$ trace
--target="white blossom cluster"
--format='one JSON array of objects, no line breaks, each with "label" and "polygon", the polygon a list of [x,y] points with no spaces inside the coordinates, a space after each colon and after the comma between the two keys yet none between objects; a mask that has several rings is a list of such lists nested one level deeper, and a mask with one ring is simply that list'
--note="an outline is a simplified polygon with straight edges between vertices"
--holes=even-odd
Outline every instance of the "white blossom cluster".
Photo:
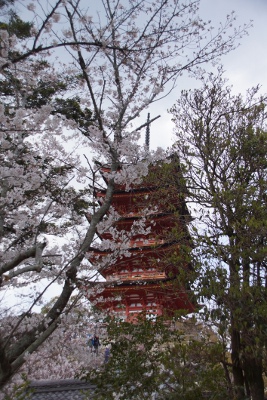
[{"label": "white blossom cluster", "polygon": [[[15,396],[16,387],[23,384],[24,380],[28,380],[73,379],[84,370],[87,371],[103,364],[104,360],[104,347],[100,346],[98,357],[92,352],[88,344],[89,337],[96,332],[100,336],[101,342],[105,340],[106,336],[105,326],[94,319],[91,314],[91,311],[79,301],[75,308],[68,314],[63,316],[62,321],[57,331],[50,336],[47,342],[42,345],[37,352],[27,355],[25,364],[24,365],[10,383],[0,394],[0,400],[4,399],[6,395]],[[21,335],[25,334],[25,328],[30,330],[33,324],[42,320],[42,314],[33,314],[26,317],[27,322],[22,323],[16,335]],[[0,324],[13,329],[18,324],[19,316],[3,318]]]}]

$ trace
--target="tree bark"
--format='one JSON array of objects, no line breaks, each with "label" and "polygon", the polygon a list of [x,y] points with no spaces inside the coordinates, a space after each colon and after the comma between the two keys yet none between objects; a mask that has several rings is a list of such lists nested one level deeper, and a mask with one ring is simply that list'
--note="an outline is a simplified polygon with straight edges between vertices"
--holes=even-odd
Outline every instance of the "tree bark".
[{"label": "tree bark", "polygon": [[235,400],[245,400],[244,380],[243,371],[240,364],[240,336],[239,331],[238,331],[234,328],[232,328],[231,337],[231,342],[232,348],[231,355],[232,363],[233,367],[232,367],[234,386]]},{"label": "tree bark", "polygon": [[245,356],[243,363],[243,367],[250,391],[251,397],[252,400],[264,400],[264,383],[262,375],[263,373],[262,363],[262,359],[260,358]]}]

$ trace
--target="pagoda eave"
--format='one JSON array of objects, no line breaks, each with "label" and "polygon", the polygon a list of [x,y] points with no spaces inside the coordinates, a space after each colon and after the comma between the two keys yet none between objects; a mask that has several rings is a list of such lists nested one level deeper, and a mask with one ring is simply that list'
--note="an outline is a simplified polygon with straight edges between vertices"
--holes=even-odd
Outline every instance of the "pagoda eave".
[{"label": "pagoda eave", "polygon": [[[176,248],[178,249],[181,245],[177,242],[171,242],[173,243],[161,241],[163,242],[161,243],[160,244],[158,240],[153,243],[148,243],[142,246],[129,247],[127,250],[134,254],[132,255],[134,256],[141,253],[142,255],[147,253],[150,254],[158,253],[164,251],[165,253],[166,249],[170,250]],[[97,260],[97,258],[100,258],[112,254],[112,250],[102,250],[94,248],[89,248],[87,253],[87,257],[90,261],[93,260]],[[120,261],[125,258],[127,261],[128,257],[124,257],[123,254],[120,257]]]}]

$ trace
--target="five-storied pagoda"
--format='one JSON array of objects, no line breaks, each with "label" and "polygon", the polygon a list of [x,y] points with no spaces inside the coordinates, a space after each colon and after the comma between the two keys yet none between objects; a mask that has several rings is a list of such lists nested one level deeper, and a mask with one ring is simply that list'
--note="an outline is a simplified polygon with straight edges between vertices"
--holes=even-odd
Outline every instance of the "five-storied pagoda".
[{"label": "five-storied pagoda", "polygon": [[[191,269],[189,260],[190,238],[187,227],[190,218],[181,189],[181,176],[179,162],[175,156],[167,163],[162,162],[150,167],[149,174],[143,179],[141,184],[131,186],[129,191],[125,186],[117,184],[113,195],[112,206],[119,215],[112,227],[117,233],[114,238],[109,232],[99,233],[100,239],[115,241],[115,249],[106,251],[94,249],[89,249],[88,258],[96,268],[101,264],[100,273],[105,280],[102,291],[89,297],[95,306],[129,322],[135,322],[140,314],[150,317],[165,315],[170,318],[176,311],[183,310],[194,312],[195,306],[190,298],[190,291],[188,281],[188,276]],[[105,195],[105,190],[96,193],[99,203]],[[103,167],[103,178],[110,169]],[[145,228],[139,230],[139,225]],[[104,259],[108,260],[105,265]]]}]

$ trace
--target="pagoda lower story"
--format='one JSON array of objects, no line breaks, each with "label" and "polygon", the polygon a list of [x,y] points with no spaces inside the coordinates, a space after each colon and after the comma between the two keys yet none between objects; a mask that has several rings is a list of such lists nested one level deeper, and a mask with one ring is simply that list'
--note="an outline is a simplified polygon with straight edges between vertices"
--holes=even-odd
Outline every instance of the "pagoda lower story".
[{"label": "pagoda lower story", "polygon": [[[136,322],[140,315],[153,319],[158,316],[172,317],[176,312],[184,311],[188,313],[195,311],[195,304],[190,300],[191,294],[186,277],[191,269],[188,255],[190,251],[190,239],[187,227],[189,216],[184,199],[179,189],[180,168],[176,159],[171,162],[167,164],[162,163],[150,169],[149,174],[143,180],[142,184],[132,187],[130,191],[126,191],[122,185],[118,185],[113,196],[112,206],[120,216],[113,224],[113,229],[122,234],[114,239],[109,231],[99,234],[102,240],[115,240],[116,251],[102,250],[95,248],[89,249],[88,258],[94,266],[101,263],[101,274],[104,279],[103,289],[90,296],[93,305],[109,314],[129,322]],[[144,217],[147,233],[138,232],[138,225],[144,225]],[[96,194],[100,202],[105,193],[101,191]],[[122,236],[124,237],[123,246],[124,251],[120,251],[122,244]],[[127,244],[125,247],[125,237],[127,237]]]},{"label": "pagoda lower story", "polygon": [[188,295],[186,291],[182,292],[181,290],[177,291],[174,284],[167,282],[163,282],[148,283],[148,289],[143,289],[138,282],[135,284],[129,282],[113,287],[107,287],[102,294],[103,298],[98,304],[102,309],[109,310],[109,313],[115,315],[121,319],[129,322],[133,322],[137,321],[139,316],[146,316],[149,320],[159,316],[165,316],[170,317],[174,315],[174,311],[181,310],[185,310],[192,313],[195,309],[193,305],[188,299]]}]

